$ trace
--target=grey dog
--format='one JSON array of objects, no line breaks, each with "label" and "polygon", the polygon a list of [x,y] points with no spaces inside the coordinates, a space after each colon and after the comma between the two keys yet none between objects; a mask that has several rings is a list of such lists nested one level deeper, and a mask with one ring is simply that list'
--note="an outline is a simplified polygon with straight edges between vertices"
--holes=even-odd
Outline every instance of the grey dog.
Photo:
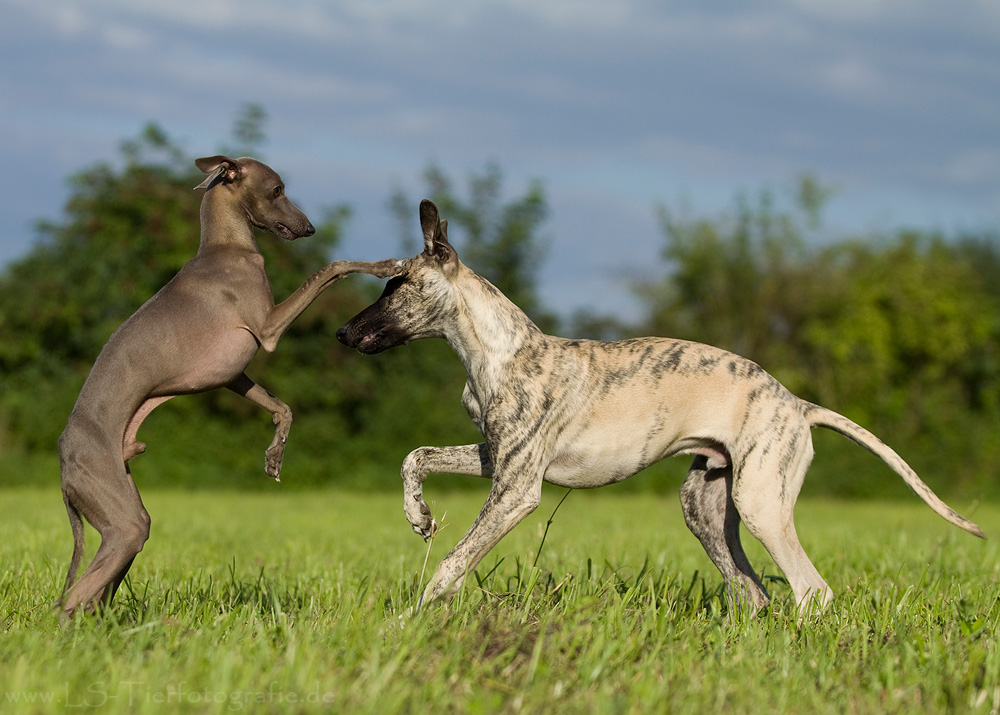
[{"label": "grey dog", "polygon": [[723,576],[732,607],[745,603],[756,612],[770,603],[768,593],[749,563],[740,542],[739,525],[741,519],[784,572],[800,609],[810,602],[824,608],[834,595],[799,544],[792,512],[813,454],[810,428],[816,426],[834,430],[883,459],[940,517],[979,537],[981,529],[946,506],[892,449],[844,416],[797,398],[755,363],[727,351],[689,341],[652,337],[610,342],[567,339],[545,335],[495,287],[460,262],[434,204],[426,200],[419,205],[425,251],[404,263],[401,273],[389,280],[381,297],[337,331],[338,340],[369,355],[421,338],[444,337],[465,364],[467,379],[462,402],[486,440],[483,444],[417,448],[405,458],[402,469],[405,514],[416,532],[428,539],[437,527],[422,497],[422,484],[429,473],[454,473],[492,478],[492,489],[475,523],[439,565],[417,604],[452,595],[466,576],[504,535],[539,505],[542,481],[570,488],[591,488],[617,482],[670,455],[694,454],[694,461],[680,491],[685,520]]},{"label": "grey dog", "polygon": [[[352,273],[370,273],[384,277],[398,270],[397,260],[376,263],[336,261],[318,270],[285,300],[276,305],[254,236],[255,226],[290,241],[316,232],[306,216],[288,199],[280,176],[268,166],[247,156],[239,159],[217,156],[195,160],[197,167],[210,176],[196,188],[206,189],[201,206],[201,241],[196,255],[109,338],[85,382],[59,442],[62,489],[75,543],[61,603],[65,618],[110,602],[149,535],[150,520],[131,475],[129,461],[147,448],[136,437],[141,424],[154,408],[175,396],[225,387],[271,413],[276,427],[273,440],[265,453],[265,472],[277,480],[292,418],[290,407],[248,377],[244,370],[260,347],[271,353],[286,330],[326,287]],[[78,581],[75,577],[84,553],[84,518],[101,534],[101,543],[92,561]]]}]

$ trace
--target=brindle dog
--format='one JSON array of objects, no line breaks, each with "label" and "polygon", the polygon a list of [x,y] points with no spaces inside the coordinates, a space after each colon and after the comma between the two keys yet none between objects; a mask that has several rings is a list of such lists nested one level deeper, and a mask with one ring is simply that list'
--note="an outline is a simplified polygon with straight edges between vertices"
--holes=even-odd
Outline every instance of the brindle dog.
[{"label": "brindle dog", "polygon": [[466,575],[508,531],[539,505],[542,481],[570,488],[598,487],[625,479],[671,454],[696,455],[680,493],[685,520],[726,580],[731,608],[745,602],[756,611],[768,605],[769,595],[749,563],[740,542],[739,521],[762,543],[786,576],[800,609],[812,601],[824,608],[834,595],[799,544],[792,512],[813,454],[810,427],[824,427],[842,434],[882,459],[941,517],[972,534],[983,536],[980,528],[947,507],[893,450],[865,429],[833,411],[797,398],[754,362],[715,347],[681,340],[651,337],[611,342],[567,339],[545,335],[495,287],[460,262],[434,204],[424,200],[419,209],[426,250],[405,262],[401,273],[389,281],[381,297],[337,332],[340,341],[369,355],[421,338],[444,337],[463,361],[468,375],[462,402],[486,440],[481,444],[447,447],[421,447],[408,455],[402,466],[405,514],[416,532],[428,539],[437,527],[422,497],[422,484],[429,473],[455,473],[492,478],[492,489],[475,523],[439,565],[417,604],[454,593]]}]

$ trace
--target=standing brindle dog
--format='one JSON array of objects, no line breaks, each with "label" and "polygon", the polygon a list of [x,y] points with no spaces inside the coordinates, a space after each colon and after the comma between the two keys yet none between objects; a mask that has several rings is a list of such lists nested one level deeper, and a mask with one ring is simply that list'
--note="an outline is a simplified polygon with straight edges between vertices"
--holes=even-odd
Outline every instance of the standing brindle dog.
[{"label": "standing brindle dog", "polygon": [[892,449],[844,416],[795,397],[755,363],[724,350],[688,341],[654,337],[610,342],[566,339],[545,335],[497,289],[460,262],[433,203],[424,200],[419,207],[425,250],[405,263],[401,273],[389,281],[380,299],[337,331],[340,341],[369,355],[421,338],[444,337],[463,361],[468,375],[462,402],[486,440],[480,445],[418,448],[406,457],[402,469],[405,514],[416,532],[428,539],[437,527],[422,497],[422,484],[429,473],[455,473],[492,478],[492,489],[475,523],[439,565],[418,603],[451,595],[494,545],[539,504],[542,481],[570,488],[591,488],[617,482],[670,455],[693,454],[695,458],[680,492],[686,522],[723,575],[732,607],[748,600],[755,611],[768,605],[769,596],[746,558],[738,536],[741,519],[786,575],[800,609],[813,599],[823,608],[834,594],[801,548],[793,522],[793,507],[813,455],[810,427],[833,429],[883,459],[939,516],[979,537],[981,529],[946,506]]},{"label": "standing brindle dog", "polygon": [[[225,387],[270,412],[277,430],[265,454],[265,473],[278,479],[292,415],[287,405],[251,380],[243,371],[260,347],[272,353],[283,333],[327,286],[351,273],[363,272],[385,277],[399,269],[397,260],[376,263],[337,261],[320,269],[286,300],[276,305],[253,233],[255,226],[290,241],[315,232],[306,216],[288,200],[280,176],[269,167],[249,157],[237,159],[217,156],[195,160],[197,167],[210,176],[198,187],[206,189],[201,206],[201,241],[196,255],[109,338],[86,380],[59,441],[62,488],[74,538],[74,548],[61,603],[65,617],[109,603],[149,535],[150,520],[132,478],[128,462],[146,449],[136,438],[140,425],[155,407],[174,396]],[[76,581],[84,545],[83,517],[101,534],[101,543],[91,564]]]}]

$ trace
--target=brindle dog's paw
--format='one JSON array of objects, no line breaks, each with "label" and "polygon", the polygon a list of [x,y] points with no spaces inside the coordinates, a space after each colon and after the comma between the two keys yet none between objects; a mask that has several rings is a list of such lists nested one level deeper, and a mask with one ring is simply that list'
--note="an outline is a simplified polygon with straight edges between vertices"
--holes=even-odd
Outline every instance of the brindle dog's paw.
[{"label": "brindle dog's paw", "polygon": [[426,541],[432,538],[438,530],[438,524],[432,517],[429,524],[430,525],[422,526],[412,525],[414,532],[421,536]]},{"label": "brindle dog's paw", "polygon": [[429,508],[419,495],[415,495],[410,499],[406,500],[404,511],[415,533],[423,537],[425,541],[433,536],[437,530],[437,525],[432,516]]}]

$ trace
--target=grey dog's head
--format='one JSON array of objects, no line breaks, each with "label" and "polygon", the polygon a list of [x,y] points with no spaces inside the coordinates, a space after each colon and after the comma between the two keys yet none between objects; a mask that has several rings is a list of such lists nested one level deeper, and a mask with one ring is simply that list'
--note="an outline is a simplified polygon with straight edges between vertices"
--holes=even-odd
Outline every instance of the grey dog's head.
[{"label": "grey dog's head", "polygon": [[250,157],[235,159],[222,155],[195,159],[196,166],[208,175],[204,181],[194,188],[227,193],[227,199],[237,205],[253,226],[270,232],[286,240],[294,240],[300,237],[313,236],[315,229],[305,214],[288,199],[282,178],[270,167]]},{"label": "grey dog's head", "polygon": [[354,317],[338,330],[336,335],[340,342],[365,354],[375,354],[417,339],[433,337],[445,337],[444,326],[449,323],[448,316],[455,311],[452,283],[461,266],[456,252],[447,239],[447,221],[439,219],[438,208],[430,200],[422,200],[419,211],[425,248],[423,252],[405,262],[402,272],[388,281],[382,294],[377,301]]}]

